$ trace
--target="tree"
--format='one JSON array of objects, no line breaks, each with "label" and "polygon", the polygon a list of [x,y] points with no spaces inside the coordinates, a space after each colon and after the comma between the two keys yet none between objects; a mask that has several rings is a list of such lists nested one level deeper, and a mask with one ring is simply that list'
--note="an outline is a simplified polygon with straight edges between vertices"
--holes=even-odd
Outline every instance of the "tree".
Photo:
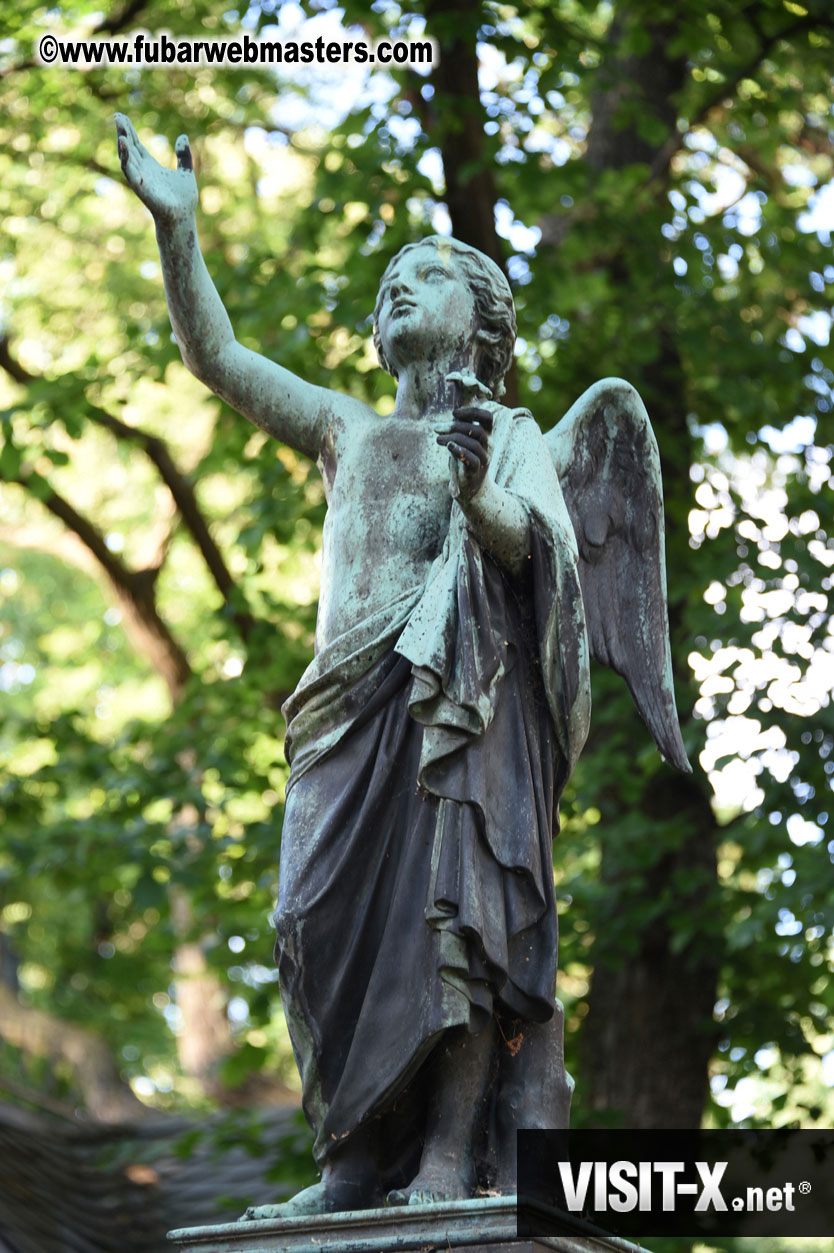
[{"label": "tree", "polygon": [[[829,482],[831,386],[829,239],[812,210],[832,176],[831,20],[822,2],[530,4],[520,11],[463,0],[428,0],[421,9],[346,4],[344,20],[393,37],[427,29],[442,53],[431,74],[392,70],[384,93],[360,93],[328,128],[288,121],[285,92],[270,72],[38,69],[27,51],[53,19],[26,5],[13,17],[0,131],[6,272],[2,473],[7,572],[2,674],[10,709],[1,735],[12,765],[2,796],[3,929],[30,1008],[98,1031],[141,1087],[182,1085],[172,1061],[172,952],[185,944],[232,996],[234,1054],[226,1037],[191,1069],[217,1095],[251,1071],[279,1065],[282,1045],[265,957],[283,781],[277,708],[310,651],[321,492],[311,467],[263,439],[187,379],[169,337],[149,223],[119,183],[109,113],[124,107],[147,137],[189,133],[200,165],[203,247],[240,338],[309,377],[390,407],[393,383],[373,368],[368,318],[383,264],[401,244],[438,225],[502,260],[515,287],[521,335],[515,389],[547,428],[596,377],[623,374],[643,393],[660,443],[666,494],[670,612],[687,746],[705,766],[683,785],[658,759],[618,680],[596,675],[593,737],[566,801],[556,859],[564,907],[561,957],[578,1121],[612,1117],[634,1127],[729,1119],[726,1101],[744,1077],[761,1076],[761,1120],[829,1118],[818,1072],[831,1004],[828,941],[834,887],[825,837],[831,770],[829,571],[834,558],[819,499]],[[190,14],[155,8],[153,26],[182,36],[233,29],[239,20],[203,2]],[[306,86],[308,118],[330,103],[319,72]],[[142,15],[133,4],[100,28],[128,30]],[[276,20],[265,6],[245,18],[257,30]],[[734,772],[756,788],[728,795]]]},{"label": "tree", "polygon": [[[143,219],[111,177],[113,141],[106,87],[96,83],[67,109],[55,107],[48,74],[12,64],[4,80],[12,116],[23,111],[27,125],[8,134],[10,152],[33,149],[37,184],[44,152],[80,143],[64,166],[62,213],[54,224],[42,185],[34,194],[39,230],[18,176],[20,160],[8,158],[7,216],[18,271],[39,286],[51,284],[60,313],[46,303],[35,317],[37,351],[27,359],[26,305],[9,288],[12,331],[3,341],[2,360],[12,385],[4,425],[3,469],[8,521],[4,538],[24,552],[4,586],[13,595],[30,570],[45,594],[37,613],[12,611],[6,675],[13,708],[25,715],[5,727],[12,766],[4,800],[8,924],[37,1019],[14,1010],[2,1035],[17,1046],[70,1065],[78,1083],[82,1076],[69,1051],[67,1020],[97,1027],[128,1053],[129,1070],[145,1077],[161,1065],[165,1087],[172,1036],[163,1015],[187,1016],[179,1038],[182,1065],[203,1088],[216,1089],[214,1069],[230,1050],[228,991],[209,968],[220,938],[199,897],[230,901],[224,915],[234,935],[263,934],[279,839],[272,815],[282,788],[278,741],[260,728],[265,695],[258,693],[243,755],[223,730],[224,718],[237,723],[254,693],[221,688],[221,678],[236,687],[244,639],[257,650],[257,626],[209,524],[213,511],[242,507],[246,472],[231,489],[221,467],[238,460],[265,463],[263,478],[279,490],[308,472],[261,449],[226,415],[231,442],[211,441],[212,418],[192,388],[172,400],[160,382],[178,355],[167,331],[156,331],[121,261],[141,240],[150,266],[153,251]],[[267,585],[279,559],[303,589],[304,542],[290,555],[262,551],[313,525],[321,511],[316,490],[245,517],[252,531],[251,563],[241,549],[236,556],[273,627],[284,612]],[[309,647],[311,614],[295,590],[285,616],[288,635],[278,657],[262,654],[261,673],[267,699],[279,704]],[[51,663],[91,648],[77,691],[68,694]],[[244,121],[260,115],[255,82],[249,82],[253,105],[227,126],[219,142],[238,145]],[[195,728],[214,704],[210,759],[194,752]],[[111,603],[66,572],[55,556],[95,575]],[[96,1114],[125,1112],[120,1100],[96,1101],[82,1083],[82,1095]],[[197,497],[213,473],[220,491],[209,510]],[[241,819],[260,820],[262,852],[253,828],[244,851]],[[80,491],[100,478],[100,460],[110,467],[111,485]],[[170,419],[180,404],[186,414],[172,447]],[[33,647],[33,681],[14,659]],[[57,367],[42,373],[37,352],[58,356]],[[229,853],[218,880],[216,852],[224,846]],[[242,1055],[263,1056],[266,1038]],[[168,131],[181,122],[169,103]],[[32,42],[23,15],[20,45]],[[114,316],[120,307],[129,311],[122,327]],[[66,263],[55,280],[55,257]],[[136,344],[151,348],[151,364]],[[122,629],[136,656],[121,643]]]}]

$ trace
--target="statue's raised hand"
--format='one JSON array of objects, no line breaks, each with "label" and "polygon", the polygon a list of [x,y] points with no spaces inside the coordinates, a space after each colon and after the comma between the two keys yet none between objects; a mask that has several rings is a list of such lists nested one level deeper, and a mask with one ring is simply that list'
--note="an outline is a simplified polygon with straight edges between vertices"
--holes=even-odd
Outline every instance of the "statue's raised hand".
[{"label": "statue's raised hand", "polygon": [[173,223],[190,217],[195,211],[198,201],[198,191],[193,169],[193,160],[187,136],[181,135],[176,141],[177,168],[173,170],[161,166],[142,145],[131,122],[124,114],[116,113],[115,118],[121,167],[130,186],[158,222]]}]

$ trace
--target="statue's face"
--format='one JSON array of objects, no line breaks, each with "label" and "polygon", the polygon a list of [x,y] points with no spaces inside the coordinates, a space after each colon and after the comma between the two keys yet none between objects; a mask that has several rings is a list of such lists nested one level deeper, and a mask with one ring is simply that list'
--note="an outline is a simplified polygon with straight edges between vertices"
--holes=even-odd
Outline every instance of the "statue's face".
[{"label": "statue's face", "polygon": [[423,244],[411,250],[397,260],[386,276],[378,319],[378,330],[386,358],[398,373],[408,365],[440,355],[445,360],[464,356],[473,348],[477,322],[474,297],[452,250],[430,244]]}]

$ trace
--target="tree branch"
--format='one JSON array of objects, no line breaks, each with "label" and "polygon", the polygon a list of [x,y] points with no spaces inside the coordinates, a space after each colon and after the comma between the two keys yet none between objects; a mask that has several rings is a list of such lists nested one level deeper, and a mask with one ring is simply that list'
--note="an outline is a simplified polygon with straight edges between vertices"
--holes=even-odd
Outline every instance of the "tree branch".
[{"label": "tree branch", "polygon": [[17,548],[44,553],[49,553],[93,578],[100,578],[104,582],[104,573],[93,556],[76,534],[67,530],[57,531],[47,522],[44,526],[30,525],[0,525],[0,542]]},{"label": "tree branch", "polygon": [[128,2],[120,12],[111,15],[101,21],[94,29],[93,34],[116,34],[124,30],[142,11],[145,7],[146,0],[128,0]]},{"label": "tree branch", "polygon": [[21,384],[27,384],[35,381],[35,376],[28,372],[12,354],[10,348],[10,343],[8,335],[0,335],[0,366],[9,374],[12,379]]},{"label": "tree branch", "polygon": [[[196,544],[224,601],[230,603],[236,584],[219,548],[215,542],[197,501],[193,486],[178,468],[165,441],[161,438],[131,426],[98,406],[90,405],[87,412],[93,422],[107,430],[118,439],[128,441],[140,446],[153,463],[170,492],[186,528]],[[36,381],[36,377],[26,370],[12,353],[8,336],[0,336],[0,366],[18,383],[25,384]],[[246,612],[235,612],[233,620],[245,641],[255,622],[252,615]],[[114,558],[101,539],[101,543],[108,558]],[[158,548],[163,558],[167,544],[159,544]],[[102,560],[102,564],[110,577],[114,576]],[[99,560],[99,554],[89,545]]]},{"label": "tree branch", "polygon": [[165,680],[174,701],[178,700],[191,673],[186,655],[159,614],[154,597],[154,589],[158,568],[131,570],[109,549],[101,532],[68,501],[48,485],[47,493],[34,491],[33,484],[37,476],[20,474],[6,480],[16,483],[41,500],[44,506],[72,532],[95,559],[98,568],[103,571],[115,593],[123,613],[125,629],[135,646],[146,655]]},{"label": "tree branch", "polygon": [[[109,431],[118,439],[130,441],[141,446],[158,471],[171,493],[185,525],[197,545],[223,599],[228,603],[236,585],[220,550],[214,540],[200,508],[192,485],[177,467],[166,443],[159,437],[130,426],[104,410],[91,406],[88,412],[91,420]],[[249,613],[236,613],[234,619],[244,639],[254,624],[254,618]]]},{"label": "tree branch", "polygon": [[119,1122],[146,1116],[149,1111],[134,1095],[119,1073],[109,1049],[102,1039],[81,1026],[56,1018],[43,1011],[22,1005],[8,989],[0,986],[0,1039],[32,1055],[54,1061],[63,1061],[70,1066],[83,1094],[86,1107],[95,1118],[105,1122]]},{"label": "tree branch", "polygon": [[[127,589],[134,575],[115,553],[109,549],[102,534],[88,519],[84,517],[62,496],[50,487],[49,493],[42,497],[42,502],[48,510],[61,520],[68,529],[74,532],[95,558],[115,587],[120,590]],[[33,494],[38,495],[32,488],[31,477],[22,474],[14,480]]]},{"label": "tree branch", "polygon": [[[778,31],[765,36],[753,15],[754,5],[748,5],[747,10],[748,19],[761,40],[758,50],[746,63],[738,67],[711,97],[703,102],[689,122],[689,131],[706,122],[710,115],[732,97],[742,81],[753,76],[776,45],[803,30],[810,31],[821,26],[828,29],[834,29],[834,23],[821,17],[808,15],[797,19]],[[651,167],[651,177],[657,177],[663,173],[681,146],[683,135],[674,132],[660,148]]]},{"label": "tree branch", "polygon": [[[108,34],[114,35],[124,31],[145,8],[146,0],[130,0],[119,13],[111,15],[101,21],[93,30],[93,36]],[[14,73],[34,68],[41,68],[38,62],[31,56],[10,64],[0,71],[0,80]],[[104,93],[91,81],[89,84],[95,95],[102,99],[119,99],[119,92]]]}]

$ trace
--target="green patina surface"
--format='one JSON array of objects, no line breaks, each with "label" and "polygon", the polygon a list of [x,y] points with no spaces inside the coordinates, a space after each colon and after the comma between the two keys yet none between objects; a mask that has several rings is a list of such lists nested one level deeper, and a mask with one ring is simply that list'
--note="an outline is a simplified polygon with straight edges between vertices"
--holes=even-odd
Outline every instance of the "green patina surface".
[{"label": "green patina surface", "polygon": [[558,1236],[519,1239],[516,1234],[517,1216],[515,1197],[490,1197],[442,1204],[413,1205],[403,1209],[381,1209],[293,1219],[275,1219],[173,1231],[168,1238],[177,1249],[208,1253],[310,1253],[326,1248],[331,1253],[390,1253],[411,1251],[482,1250],[486,1253],[537,1253],[546,1249],[561,1253],[647,1253],[638,1246],[616,1237],[578,1230]]},{"label": "green patina surface", "polygon": [[[238,343],[199,250],[195,218],[198,197],[188,140],[177,139],[178,170],[163,170],[143,148],[127,118],[116,116],[125,178],[155,218],[170,318],[185,365],[211,389],[261,429],[317,461],[327,497],[315,658],[287,705],[289,780],[277,922],[280,981],[324,1179],[278,1212],[290,1217],[379,1197],[448,1200],[472,1195],[477,1178],[506,1193],[515,1189],[515,1126],[566,1122],[569,1097],[554,999],[556,945],[549,837],[560,794],[589,733],[591,655],[622,674],[663,753],[683,770],[688,768],[674,706],[665,601],[662,494],[656,445],[641,398],[624,380],[606,380],[588,389],[546,441],[529,413],[499,404],[515,343],[515,314],[510,286],[500,268],[476,250],[449,238],[432,237],[402,248],[383,273],[374,315],[379,362],[399,381],[394,411],[385,417],[354,397],[312,385]],[[357,768],[352,742],[392,659],[411,663],[406,728],[385,749],[395,763],[415,723],[422,729],[412,804],[394,853],[404,859],[431,837],[440,850],[447,805],[457,832],[458,882],[479,884],[465,927],[460,900],[434,894],[433,882],[414,883],[418,913],[398,899],[413,931],[395,940],[425,956],[410,980],[424,990],[419,1032],[396,1035],[397,1019],[412,1012],[408,988],[392,994],[396,954],[379,945],[398,878],[348,882],[343,939],[365,962],[337,987],[326,984],[336,960],[325,901],[331,883],[383,847],[393,777],[377,778],[347,812],[337,808]],[[431,1081],[409,1137],[421,1169],[402,1164],[403,1182],[386,1175],[385,1149],[367,1147],[372,1128],[391,1116],[431,1052]],[[476,1113],[494,1098],[499,1130],[486,1176],[476,1161]],[[510,1079],[507,1061],[498,1064],[500,1015],[520,1016],[523,1051]],[[433,836],[414,836],[422,796],[438,806]],[[386,811],[364,827],[358,818],[382,789]],[[519,741],[533,756],[509,772],[504,764]],[[328,838],[330,814],[341,814],[338,848]],[[336,758],[346,764],[342,777],[321,769]],[[502,693],[514,720],[498,720]],[[262,1207],[253,1217],[274,1218],[274,1207]],[[340,998],[356,983],[358,1003]],[[434,951],[423,927],[440,937]],[[400,707],[390,698],[386,719]]]}]

